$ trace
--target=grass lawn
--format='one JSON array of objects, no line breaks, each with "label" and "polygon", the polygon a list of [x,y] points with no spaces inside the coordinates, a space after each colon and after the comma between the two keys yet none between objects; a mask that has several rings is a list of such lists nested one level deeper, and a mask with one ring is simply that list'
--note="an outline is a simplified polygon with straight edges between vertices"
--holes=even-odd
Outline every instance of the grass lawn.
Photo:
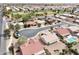
[{"label": "grass lawn", "polygon": [[19,12],[14,12],[12,14],[14,15],[16,14],[25,15],[29,13]]},{"label": "grass lawn", "polygon": [[18,42],[20,45],[25,43],[27,40],[27,38],[21,36],[21,38],[20,36]]},{"label": "grass lawn", "polygon": [[34,13],[30,12],[12,12],[11,15],[13,15],[13,18],[16,17],[17,14],[21,15],[21,17],[24,17],[26,14],[27,18],[29,14],[31,16],[36,16],[38,13],[40,17],[41,14],[42,16],[46,14],[44,13],[47,13],[47,15],[56,14],[61,14],[65,13],[63,10],[59,11],[59,13],[56,11],[48,10],[44,10],[45,11],[32,12]]}]

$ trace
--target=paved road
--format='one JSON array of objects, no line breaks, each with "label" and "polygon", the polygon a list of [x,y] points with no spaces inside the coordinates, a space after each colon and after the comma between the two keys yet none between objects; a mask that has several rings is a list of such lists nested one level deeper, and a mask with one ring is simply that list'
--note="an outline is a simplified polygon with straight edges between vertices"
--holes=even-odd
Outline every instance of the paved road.
[{"label": "paved road", "polygon": [[[20,35],[26,37],[27,35],[27,38],[35,36],[37,33],[41,31],[46,29],[50,29],[50,27],[54,27],[59,26],[67,23],[62,22],[60,23],[59,23],[55,25],[51,25],[46,27],[35,29],[36,28],[32,29],[27,29],[27,28],[20,31],[19,30]],[[69,23],[69,25],[70,25],[70,24]]]},{"label": "paved road", "polygon": [[2,11],[0,11],[0,55],[5,53],[6,51],[6,41],[4,37],[4,28],[5,26],[4,25],[5,23],[3,19],[2,18]]},{"label": "paved road", "polygon": [[[65,23],[70,24],[75,26],[79,26],[78,24],[71,22],[70,22],[66,20],[61,19],[60,21]],[[56,17],[59,18],[60,20],[60,17]]]}]

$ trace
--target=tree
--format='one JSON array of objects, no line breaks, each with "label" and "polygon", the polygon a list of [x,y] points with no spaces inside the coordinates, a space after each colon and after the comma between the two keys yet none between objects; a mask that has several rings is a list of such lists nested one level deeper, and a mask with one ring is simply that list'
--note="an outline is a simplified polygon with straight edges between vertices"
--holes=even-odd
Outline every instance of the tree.
[{"label": "tree", "polygon": [[37,27],[41,27],[41,24],[40,23],[36,24],[39,26]]},{"label": "tree", "polygon": [[63,55],[67,54],[67,50],[66,49],[62,49],[62,52],[59,53],[59,55]]},{"label": "tree", "polygon": [[16,24],[15,27],[15,31],[18,31],[20,29],[20,25],[18,24]]},{"label": "tree", "polygon": [[53,51],[56,53],[59,53],[59,50],[57,49]]},{"label": "tree", "polygon": [[77,49],[74,49],[73,51],[75,55],[79,55],[79,53]]},{"label": "tree", "polygon": [[3,9],[3,15],[7,15],[7,17],[9,13],[10,15],[12,11],[12,9],[7,10],[6,7],[6,5]]},{"label": "tree", "polygon": [[20,7],[19,10],[19,12],[22,12],[23,11]]},{"label": "tree", "polygon": [[44,13],[47,17],[47,12],[45,12]]},{"label": "tree", "polygon": [[18,14],[11,14],[12,16],[15,20],[16,21],[17,21],[23,16],[21,15],[17,13]]},{"label": "tree", "polygon": [[22,16],[20,14],[16,14],[15,17],[17,19],[21,18]]},{"label": "tree", "polygon": [[8,29],[4,30],[5,37],[10,37],[10,31],[11,30]]},{"label": "tree", "polygon": [[42,8],[41,10],[44,11],[46,9]]},{"label": "tree", "polygon": [[23,21],[24,22],[28,21],[31,17],[29,13],[28,15],[25,15],[22,17]]},{"label": "tree", "polygon": [[75,7],[71,10],[71,14],[73,14],[76,9]]},{"label": "tree", "polygon": [[65,54],[67,53],[67,50],[66,49],[62,49],[62,53]]},{"label": "tree", "polygon": [[9,27],[10,30],[14,30],[14,25],[12,24],[10,24]]},{"label": "tree", "polygon": [[72,47],[73,43],[66,43],[67,47],[70,49]]},{"label": "tree", "polygon": [[47,12],[43,13],[45,14],[45,21],[47,18]]},{"label": "tree", "polygon": [[50,30],[53,30],[53,27],[50,27]]},{"label": "tree", "polygon": [[51,55],[51,53],[47,50],[49,49],[44,48],[44,50],[46,54],[47,55]]},{"label": "tree", "polygon": [[22,36],[20,37],[19,38],[19,39],[17,43],[20,45],[25,43],[27,40],[28,39]]},{"label": "tree", "polygon": [[54,13],[54,17],[56,17],[56,15],[58,14]]},{"label": "tree", "polygon": [[57,10],[57,13],[60,13],[60,10]]}]

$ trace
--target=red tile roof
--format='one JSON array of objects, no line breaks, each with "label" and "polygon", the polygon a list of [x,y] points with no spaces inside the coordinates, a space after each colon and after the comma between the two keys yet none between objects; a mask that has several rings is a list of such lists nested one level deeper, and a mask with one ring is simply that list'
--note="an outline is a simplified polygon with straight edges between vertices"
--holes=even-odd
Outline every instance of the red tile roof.
[{"label": "red tile roof", "polygon": [[38,52],[43,50],[43,45],[38,41],[40,40],[35,39],[37,40],[34,39],[30,39],[32,40],[28,40],[30,41],[20,46],[21,50],[23,55],[31,55],[37,53],[38,53]]},{"label": "red tile roof", "polygon": [[69,35],[70,33],[68,29],[64,28],[58,28],[57,27],[56,32],[62,36]]}]

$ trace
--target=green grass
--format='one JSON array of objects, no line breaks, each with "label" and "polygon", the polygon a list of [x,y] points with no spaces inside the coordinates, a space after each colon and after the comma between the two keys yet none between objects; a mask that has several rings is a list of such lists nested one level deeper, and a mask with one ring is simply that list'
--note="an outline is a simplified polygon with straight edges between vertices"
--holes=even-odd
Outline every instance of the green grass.
[{"label": "green grass", "polygon": [[29,13],[19,12],[14,12],[11,14],[15,15],[18,14],[23,15],[27,15]]},{"label": "green grass", "polygon": [[21,36],[21,38],[20,36],[18,42],[20,45],[26,43],[27,39],[27,38]]},{"label": "green grass", "polygon": [[[45,15],[46,12],[48,14],[46,15],[57,14],[61,14],[65,13],[64,10],[60,10],[58,13],[58,11],[48,10],[42,10],[42,11],[30,12],[11,12],[11,15],[14,15],[11,17],[15,18],[17,14],[21,15],[22,17],[20,18],[23,18],[26,14],[26,16],[30,15],[31,16],[37,16],[35,15],[40,16],[43,15],[41,16]],[[38,14],[40,15],[37,15]]]}]

